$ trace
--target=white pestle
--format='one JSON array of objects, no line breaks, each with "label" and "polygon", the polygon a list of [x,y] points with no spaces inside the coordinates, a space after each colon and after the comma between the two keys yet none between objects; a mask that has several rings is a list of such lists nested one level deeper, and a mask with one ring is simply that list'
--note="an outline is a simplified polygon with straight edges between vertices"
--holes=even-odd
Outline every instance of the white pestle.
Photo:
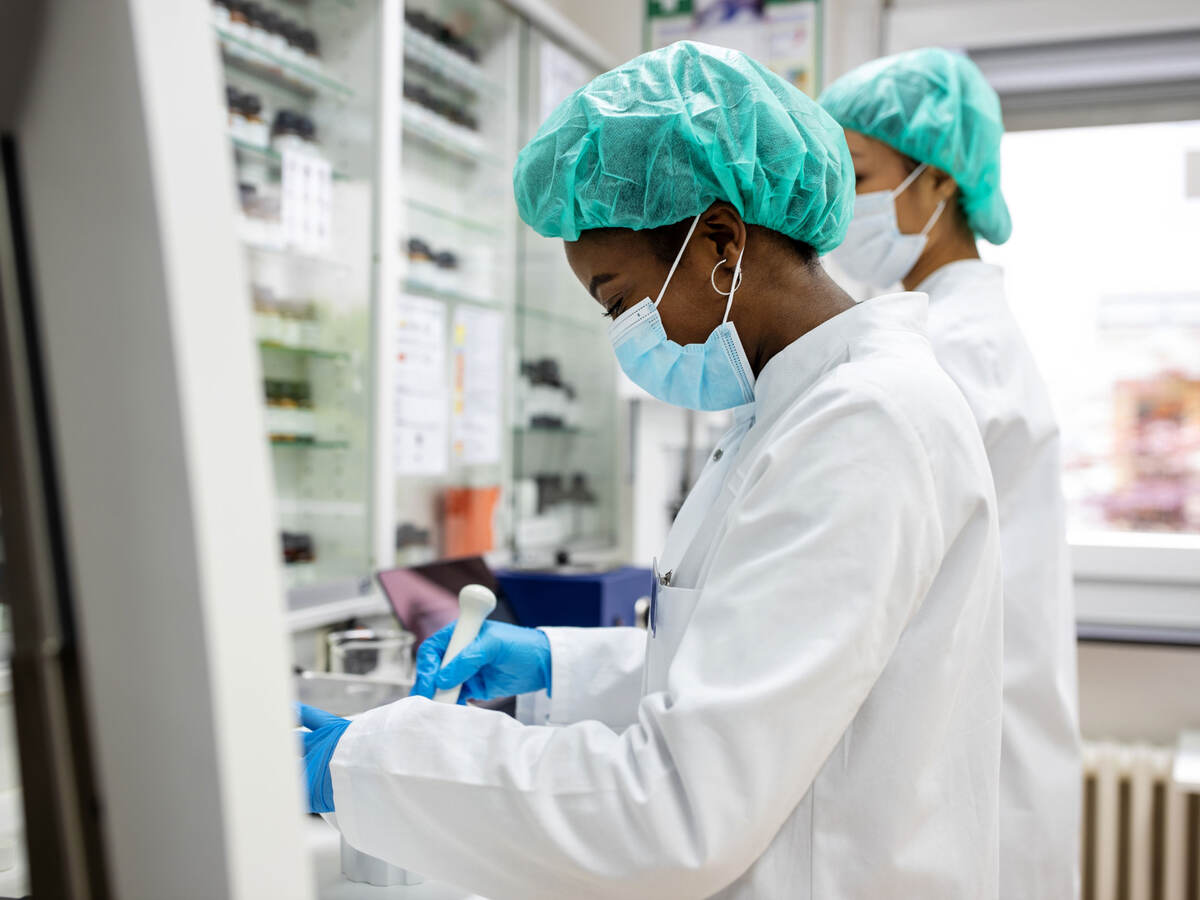
[{"label": "white pestle", "polygon": [[[459,595],[460,614],[442,660],[447,663],[472,642],[478,634],[483,622],[496,606],[496,598],[493,592],[482,585],[472,584],[463,588]],[[343,838],[341,844],[342,873],[351,881],[381,886],[415,886],[424,882],[421,876],[362,853],[347,844]],[[433,699],[437,702],[456,704],[461,690],[461,684],[451,689],[436,692]],[[333,815],[325,815],[326,819],[336,825]]]},{"label": "white pestle", "polygon": [[[489,588],[477,584],[470,584],[461,590],[459,596],[460,614],[443,657],[443,665],[451,661],[476,638],[483,622],[496,606],[496,597]],[[434,694],[433,701],[453,704],[457,703],[461,689],[461,684],[452,688],[438,691]]]}]

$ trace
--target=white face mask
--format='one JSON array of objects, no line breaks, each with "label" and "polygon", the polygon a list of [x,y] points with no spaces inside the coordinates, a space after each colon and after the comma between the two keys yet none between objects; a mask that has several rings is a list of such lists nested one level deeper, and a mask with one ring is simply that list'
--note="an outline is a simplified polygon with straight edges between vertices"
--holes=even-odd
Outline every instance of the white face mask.
[{"label": "white face mask", "polygon": [[876,287],[888,286],[898,282],[912,270],[926,246],[928,233],[936,223],[945,207],[946,200],[941,201],[922,230],[915,234],[902,234],[898,225],[894,198],[912,184],[928,166],[922,163],[896,189],[859,194],[855,199],[853,216],[843,243],[830,253],[836,264],[854,279]]}]

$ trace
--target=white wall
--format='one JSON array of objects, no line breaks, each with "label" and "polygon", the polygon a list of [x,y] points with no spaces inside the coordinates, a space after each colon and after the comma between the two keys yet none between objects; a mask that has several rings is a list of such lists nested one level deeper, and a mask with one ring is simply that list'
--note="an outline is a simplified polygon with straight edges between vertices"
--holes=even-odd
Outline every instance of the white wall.
[{"label": "white wall", "polygon": [[1144,740],[1162,744],[1173,744],[1181,729],[1200,729],[1200,704],[1197,700],[1196,686],[1200,684],[1200,650],[1195,649],[1085,643],[1079,646],[1079,683],[1081,732],[1088,739]]},{"label": "white wall", "polygon": [[547,4],[565,16],[605,49],[619,62],[623,62],[641,53],[643,49],[643,29],[645,0],[547,0]]},{"label": "white wall", "polygon": [[1092,0],[1084,4],[1076,0],[894,0],[886,17],[887,52],[931,45],[979,48],[1165,32],[1183,28],[1195,28],[1200,22],[1200,5],[1193,0],[1144,0],[1135,4],[1124,0]]}]

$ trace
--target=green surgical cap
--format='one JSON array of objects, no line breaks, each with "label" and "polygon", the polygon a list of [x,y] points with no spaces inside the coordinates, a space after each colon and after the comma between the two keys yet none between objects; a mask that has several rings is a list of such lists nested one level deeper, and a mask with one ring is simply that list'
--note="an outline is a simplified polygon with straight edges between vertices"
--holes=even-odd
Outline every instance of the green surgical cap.
[{"label": "green surgical cap", "polygon": [[854,173],[842,130],[814,101],[743,53],[694,42],[680,42],[642,55],[598,77],[569,97],[551,114],[518,157],[514,171],[514,191],[520,215],[538,234],[574,241],[585,230],[608,227],[648,229],[693,218],[716,201],[729,201],[746,221],[784,234],[826,253],[842,242],[853,209]]},{"label": "green surgical cap", "polygon": [[821,95],[818,102],[844,127],[881,141],[917,161],[941,169],[955,179],[961,192],[961,204],[972,231],[994,244],[1002,244],[1011,236],[1011,219],[1000,188],[1000,145],[1003,128],[999,99],[976,65],[964,56],[934,47],[906,52],[868,62],[835,81]]}]

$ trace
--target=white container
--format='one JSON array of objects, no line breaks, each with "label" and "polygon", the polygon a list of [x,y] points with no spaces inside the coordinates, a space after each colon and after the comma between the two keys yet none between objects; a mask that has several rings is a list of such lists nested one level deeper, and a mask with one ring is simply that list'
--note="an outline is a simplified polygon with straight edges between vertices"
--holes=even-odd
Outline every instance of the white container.
[{"label": "white container", "polygon": [[257,338],[262,341],[274,343],[280,343],[280,332],[281,320],[279,315],[266,313],[255,313],[255,325]]},{"label": "white container", "polygon": [[335,632],[328,635],[331,671],[340,674],[368,676],[374,679],[388,679],[398,681],[410,681],[415,677],[413,653],[415,638],[411,633],[400,631],[380,631],[369,629],[355,629],[349,631]]},{"label": "white container", "polygon": [[532,518],[537,515],[537,484],[535,480],[530,478],[517,480],[514,486],[517,515],[522,519]]}]

